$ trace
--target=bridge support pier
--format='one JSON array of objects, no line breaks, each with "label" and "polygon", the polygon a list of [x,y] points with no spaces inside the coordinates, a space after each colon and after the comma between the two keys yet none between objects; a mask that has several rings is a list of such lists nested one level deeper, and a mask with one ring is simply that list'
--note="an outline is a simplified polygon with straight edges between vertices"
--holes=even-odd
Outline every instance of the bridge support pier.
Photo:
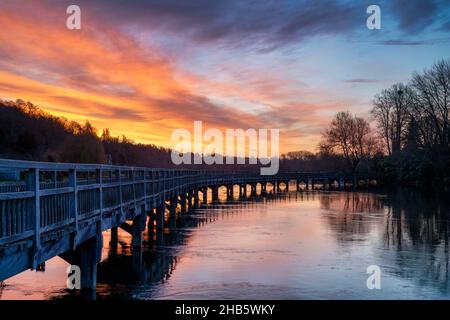
[{"label": "bridge support pier", "polygon": [[233,195],[233,185],[228,185],[227,187],[226,185],[227,191],[227,199],[232,199]]},{"label": "bridge support pier", "polygon": [[218,201],[219,197],[219,187],[214,186],[212,189],[212,197],[213,201]]},{"label": "bridge support pier", "polygon": [[206,187],[202,189],[203,201],[204,204],[207,204],[208,198],[208,188]]},{"label": "bridge support pier", "polygon": [[185,209],[185,212],[190,212],[192,207],[192,199],[193,195],[192,191],[188,191],[185,195],[184,203],[183,201],[182,203]]},{"label": "bridge support pier", "polygon": [[142,208],[141,214],[137,215],[133,220],[132,227],[132,246],[135,247],[141,247],[142,245],[142,234],[145,228],[146,216],[145,212],[145,208]]},{"label": "bridge support pier", "polygon": [[149,232],[152,232],[154,227],[155,215],[154,209],[152,209],[147,213],[148,217],[148,222],[147,227]]},{"label": "bridge support pier", "polygon": [[61,255],[61,257],[70,264],[73,265],[79,266],[81,273],[80,278],[81,289],[95,292],[97,281],[97,264],[100,260],[101,256],[101,252],[103,244],[103,238],[101,232],[95,236],[87,240],[82,243],[73,251],[68,251]]},{"label": "bridge support pier", "polygon": [[310,190],[314,190],[314,180],[312,179],[308,179],[307,186],[308,186]]},{"label": "bridge support pier", "polygon": [[194,209],[198,209],[200,207],[199,198],[199,191],[198,189],[194,189],[193,192],[193,196],[194,200],[193,207]]},{"label": "bridge support pier", "polygon": [[157,226],[158,229],[162,229],[164,228],[165,212],[165,208],[166,206],[164,201],[160,206],[156,208]]},{"label": "bridge support pier", "polygon": [[189,196],[186,196],[186,193],[183,192],[180,197],[181,213],[185,213],[187,212],[186,207],[187,199],[189,199]]},{"label": "bridge support pier", "polygon": [[256,183],[252,183],[251,186],[251,194],[252,196],[256,196],[257,192],[257,187]]},{"label": "bridge support pier", "polygon": [[261,185],[261,194],[266,194],[267,183],[266,182],[262,182]]},{"label": "bridge support pier", "polygon": [[115,249],[115,250],[117,249],[118,241],[118,227],[113,227],[112,229],[111,227],[110,238],[110,247]]},{"label": "bridge support pier", "polygon": [[176,216],[177,203],[178,204],[177,198],[172,198],[174,199],[170,200],[169,210],[169,214],[171,218],[175,218]]}]

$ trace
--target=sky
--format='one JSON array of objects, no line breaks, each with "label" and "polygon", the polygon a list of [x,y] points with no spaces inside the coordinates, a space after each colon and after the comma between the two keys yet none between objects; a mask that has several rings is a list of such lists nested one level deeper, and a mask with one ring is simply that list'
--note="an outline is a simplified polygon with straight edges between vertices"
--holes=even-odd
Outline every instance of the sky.
[{"label": "sky", "polygon": [[[333,1],[247,0],[192,0],[188,1],[160,0],[102,0],[98,1],[80,0],[1,0],[0,8],[0,99],[20,99],[32,102],[50,113],[83,123],[88,119],[97,129],[109,128],[113,136],[124,135],[137,141],[172,147],[171,134],[177,128],[193,129],[193,121],[203,121],[203,128],[234,129],[280,129],[280,152],[302,150],[315,151],[323,131],[335,113],[348,110],[359,116],[368,117],[374,95],[397,82],[407,82],[413,72],[422,70],[442,58],[450,58],[450,0]],[[66,7],[76,3],[81,9],[81,30],[66,29]],[[381,9],[381,30],[370,30],[366,27],[367,7],[376,3]]]}]

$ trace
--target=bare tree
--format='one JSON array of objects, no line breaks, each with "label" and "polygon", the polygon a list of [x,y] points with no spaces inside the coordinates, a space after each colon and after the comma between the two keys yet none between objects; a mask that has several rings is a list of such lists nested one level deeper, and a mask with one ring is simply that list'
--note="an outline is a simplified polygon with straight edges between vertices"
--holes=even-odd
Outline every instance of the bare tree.
[{"label": "bare tree", "polygon": [[432,145],[437,144],[442,147],[448,147],[450,140],[449,118],[450,104],[450,59],[442,60],[434,64],[431,68],[426,70],[422,74],[414,73],[412,81],[412,86],[415,91],[415,101],[413,105],[413,113],[417,119],[418,126],[426,142]]},{"label": "bare tree", "polygon": [[321,151],[327,153],[333,153],[343,155],[353,172],[355,172],[361,159],[370,157],[375,151],[376,142],[371,135],[370,125],[365,119],[354,116],[349,112],[337,112],[330,125],[330,128],[324,132],[320,146]]},{"label": "bare tree", "polygon": [[396,83],[388,89],[383,90],[380,94],[376,95],[373,101],[373,108],[371,111],[372,117],[376,120],[380,136],[382,137],[388,154],[390,155],[399,151],[403,148],[405,139],[407,132],[408,124],[410,117],[409,109],[413,100],[413,91],[407,86],[402,83]]}]

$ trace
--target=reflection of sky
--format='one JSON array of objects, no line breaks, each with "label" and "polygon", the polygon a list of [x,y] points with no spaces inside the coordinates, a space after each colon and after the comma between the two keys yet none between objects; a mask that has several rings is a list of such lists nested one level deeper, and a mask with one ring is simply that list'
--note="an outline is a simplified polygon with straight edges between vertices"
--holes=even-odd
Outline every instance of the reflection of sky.
[{"label": "reflection of sky", "polygon": [[354,3],[350,1],[297,1],[218,2],[201,0],[188,2],[146,1],[78,1],[82,9],[82,32],[64,30],[64,1],[45,0],[40,2],[4,1],[0,4],[0,17],[9,27],[0,29],[0,39],[4,45],[0,50],[0,97],[12,99],[21,98],[35,102],[51,112],[79,121],[89,119],[99,128],[109,127],[114,135],[124,133],[139,141],[170,145],[170,134],[173,129],[181,127],[191,128],[193,120],[203,120],[207,126],[220,128],[277,127],[282,129],[282,151],[301,149],[314,149],[323,128],[337,111],[348,110],[367,116],[372,97],[382,89],[398,81],[407,81],[412,72],[421,70],[441,58],[447,58],[450,47],[449,5],[447,0],[424,1],[418,0],[379,1],[382,12],[382,30],[372,31],[365,27],[367,1]]}]

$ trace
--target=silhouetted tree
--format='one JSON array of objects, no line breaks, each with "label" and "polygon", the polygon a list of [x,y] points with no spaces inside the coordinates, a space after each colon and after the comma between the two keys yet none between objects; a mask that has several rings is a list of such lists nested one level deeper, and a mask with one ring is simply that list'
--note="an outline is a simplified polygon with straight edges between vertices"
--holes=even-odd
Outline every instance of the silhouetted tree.
[{"label": "silhouetted tree", "polygon": [[379,133],[383,140],[387,151],[389,155],[400,151],[404,144],[405,137],[408,124],[409,114],[408,109],[413,101],[413,92],[409,87],[401,83],[396,83],[388,89],[383,90],[380,94],[376,95],[373,102],[373,108],[371,111],[372,116],[376,121]]},{"label": "silhouetted tree", "polygon": [[365,119],[354,116],[349,112],[340,112],[335,115],[329,127],[323,134],[322,140],[320,144],[320,147],[323,152],[342,154],[346,160],[352,172],[356,171],[358,165],[363,158],[368,158],[375,153],[375,141],[371,134],[370,125]]}]

